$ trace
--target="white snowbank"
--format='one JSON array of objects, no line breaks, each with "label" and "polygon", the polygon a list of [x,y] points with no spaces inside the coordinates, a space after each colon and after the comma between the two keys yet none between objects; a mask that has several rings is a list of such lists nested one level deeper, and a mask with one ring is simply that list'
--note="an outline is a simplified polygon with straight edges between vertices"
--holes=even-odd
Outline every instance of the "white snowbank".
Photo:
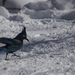
[{"label": "white snowbank", "polygon": [[25,7],[32,10],[39,11],[43,10],[52,9],[53,7],[50,1],[41,1],[37,2],[31,2],[23,6]]},{"label": "white snowbank", "polygon": [[10,15],[9,11],[5,8],[1,6],[0,7],[0,16],[3,16],[8,19],[10,16]]},{"label": "white snowbank", "polygon": [[62,3],[57,2],[57,0],[51,0],[51,4],[57,9],[60,10],[64,10],[65,9],[64,5],[60,4]]},{"label": "white snowbank", "polygon": [[70,11],[70,10],[66,12],[66,13],[61,16],[61,19],[70,20],[75,20],[75,9],[73,10]]},{"label": "white snowbank", "polygon": [[[53,0],[51,1],[43,1],[35,2],[31,2],[25,5],[24,6],[21,10],[22,13],[29,16],[30,18],[35,19],[39,19],[52,18],[62,19],[69,20],[74,20],[75,18],[75,14],[74,16],[75,12],[74,13],[75,9],[73,9],[73,8],[72,4],[73,6],[72,2],[68,1],[70,2],[66,1],[64,2],[66,3],[61,3],[61,2],[57,0]],[[64,4],[66,5],[63,5]],[[20,14],[21,14],[21,13],[20,12]]]},{"label": "white snowbank", "polygon": [[29,17],[34,19],[38,19],[51,18],[55,16],[53,14],[54,12],[50,10],[39,11],[36,11],[25,8],[24,10],[26,11],[22,13],[24,13],[28,15],[29,15]]},{"label": "white snowbank", "polygon": [[30,2],[34,2],[43,1],[47,1],[45,0],[14,0],[22,7],[26,4]]},{"label": "white snowbank", "polygon": [[[19,13],[20,15],[19,16],[17,15],[13,17],[11,16],[12,17],[9,16],[9,12],[3,7],[0,8],[2,11],[0,11],[0,15],[1,13],[4,17],[5,15],[5,18],[9,18],[10,17],[10,19],[19,20],[19,22],[21,18],[23,21],[23,16],[21,15],[25,14],[26,15],[24,16],[29,15],[27,16],[33,19],[40,19],[51,18],[49,19],[54,18],[61,19],[70,20],[74,20],[75,18],[75,14],[74,10],[75,12],[74,5],[73,1],[69,1],[65,0],[63,3],[61,0],[52,0],[50,1],[38,1],[40,2],[36,1],[33,1],[29,3],[24,5]],[[15,8],[19,7],[19,6],[15,4],[17,7]],[[13,12],[12,10],[11,12]]]},{"label": "white snowbank", "polygon": [[[30,2],[37,2],[41,0],[6,0],[4,6],[6,8],[12,13],[16,13],[26,4]],[[3,0],[0,0],[0,6],[3,6]],[[43,0],[41,1],[45,1],[47,0]]]}]

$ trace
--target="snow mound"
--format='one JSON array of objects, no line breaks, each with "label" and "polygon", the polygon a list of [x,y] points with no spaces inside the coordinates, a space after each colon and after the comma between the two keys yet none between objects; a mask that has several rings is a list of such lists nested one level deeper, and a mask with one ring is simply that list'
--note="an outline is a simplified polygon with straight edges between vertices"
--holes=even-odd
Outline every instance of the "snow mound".
[{"label": "snow mound", "polygon": [[[73,3],[70,1],[65,1],[63,2],[59,0],[52,0],[50,1],[43,1],[35,2],[31,2],[23,6],[22,10],[21,8],[22,14],[23,12],[26,16],[27,15],[32,19],[39,19],[52,18],[62,19],[69,20],[74,20],[75,19],[74,16],[75,12],[73,11],[75,11]],[[63,4],[64,4],[64,5],[63,6]]]},{"label": "snow mound", "polygon": [[61,16],[61,19],[70,20],[75,20],[75,10],[71,10],[73,11],[70,11]]},{"label": "snow mound", "polygon": [[31,2],[23,6],[25,7],[32,10],[39,11],[43,10],[52,9],[52,4],[48,1],[41,1],[37,2]]},{"label": "snow mound", "polygon": [[1,6],[0,7],[0,15],[3,16],[8,19],[10,16],[10,15],[9,11],[5,8]]},{"label": "snow mound", "polygon": [[58,0],[51,0],[51,4],[57,9],[60,10],[64,10],[65,8],[63,7],[65,6],[60,3],[56,1]]},{"label": "snow mound", "polygon": [[30,18],[35,19],[41,19],[48,18],[52,18],[53,17],[52,13],[53,15],[53,11],[50,10],[40,11],[28,10],[30,9],[25,8],[25,12],[24,13],[28,15]]}]

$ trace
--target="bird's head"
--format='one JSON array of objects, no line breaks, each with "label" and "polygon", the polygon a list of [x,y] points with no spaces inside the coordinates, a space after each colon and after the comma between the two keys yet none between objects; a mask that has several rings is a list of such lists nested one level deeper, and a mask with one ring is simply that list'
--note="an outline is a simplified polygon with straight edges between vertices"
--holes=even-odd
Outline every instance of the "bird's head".
[{"label": "bird's head", "polygon": [[23,27],[22,33],[23,37],[23,39],[26,39],[29,43],[29,40],[27,38],[26,27]]}]

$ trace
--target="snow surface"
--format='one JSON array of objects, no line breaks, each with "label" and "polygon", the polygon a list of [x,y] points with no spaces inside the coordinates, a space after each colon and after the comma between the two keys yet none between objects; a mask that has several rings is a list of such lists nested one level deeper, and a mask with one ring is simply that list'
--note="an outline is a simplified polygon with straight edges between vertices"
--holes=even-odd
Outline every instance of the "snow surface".
[{"label": "snow surface", "polygon": [[[0,53],[0,75],[75,75],[75,20],[73,18],[70,20],[65,20],[65,18],[61,19],[60,18],[62,14],[63,16],[65,12],[67,14],[74,11],[74,9],[69,10],[65,11],[60,10],[54,11],[57,9],[55,9],[50,11],[51,13],[55,11],[55,15],[56,14],[58,14],[58,17],[47,17],[46,18],[47,14],[42,19],[37,16],[39,14],[36,15],[31,12],[36,12],[36,11],[29,9],[25,7],[23,7],[23,9],[17,14],[11,14],[8,20],[7,18],[6,20],[5,16],[0,16],[0,37],[7,37],[14,38],[18,33],[22,31],[23,26],[26,26],[27,29],[27,33],[29,41],[28,43],[25,39],[24,42],[24,44],[22,48],[16,52],[15,53],[21,56],[19,57],[15,57],[10,54],[8,56],[10,60],[6,61],[5,58],[5,52]],[[33,18],[28,15],[31,14],[31,16],[35,16],[35,18],[37,19],[31,19]],[[45,12],[49,10],[47,9],[42,11]],[[4,45],[0,43],[0,46]],[[28,13],[24,13],[27,12],[28,10]],[[58,13],[59,11],[59,15]],[[74,16],[73,14],[72,16]]]}]

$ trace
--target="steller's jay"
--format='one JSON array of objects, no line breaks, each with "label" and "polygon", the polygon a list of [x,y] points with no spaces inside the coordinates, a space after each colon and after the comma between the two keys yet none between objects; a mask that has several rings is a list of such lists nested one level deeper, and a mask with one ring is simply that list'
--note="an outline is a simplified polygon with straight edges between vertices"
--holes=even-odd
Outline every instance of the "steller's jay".
[{"label": "steller's jay", "polygon": [[1,47],[0,48],[0,52],[3,51],[7,52],[6,53],[6,57],[5,60],[8,60],[7,57],[9,53],[13,53],[15,57],[16,56],[19,56],[14,53],[14,52],[20,49],[23,45],[23,41],[25,38],[28,42],[30,40],[27,39],[26,28],[27,27],[24,27],[21,33],[19,33],[16,37],[12,39],[13,38],[8,38],[4,37],[0,38],[0,43],[7,44],[5,46]]}]

